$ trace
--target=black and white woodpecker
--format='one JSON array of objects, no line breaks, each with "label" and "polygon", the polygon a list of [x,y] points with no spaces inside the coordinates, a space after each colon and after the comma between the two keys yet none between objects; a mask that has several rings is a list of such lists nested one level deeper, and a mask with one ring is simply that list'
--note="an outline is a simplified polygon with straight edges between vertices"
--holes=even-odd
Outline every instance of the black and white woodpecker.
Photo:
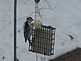
[{"label": "black and white woodpecker", "polygon": [[27,16],[26,21],[24,24],[24,34],[25,42],[27,42],[27,39],[30,44],[31,42],[30,37],[32,34],[32,23],[31,22],[33,21],[32,17],[28,17]]}]

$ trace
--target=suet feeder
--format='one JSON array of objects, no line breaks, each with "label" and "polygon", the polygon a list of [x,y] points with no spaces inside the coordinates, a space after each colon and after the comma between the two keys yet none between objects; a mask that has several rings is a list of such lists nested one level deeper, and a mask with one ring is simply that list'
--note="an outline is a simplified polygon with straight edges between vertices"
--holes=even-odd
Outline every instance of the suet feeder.
[{"label": "suet feeder", "polygon": [[[39,7],[38,4],[40,0],[35,0],[35,29],[33,29],[33,31],[32,31],[32,40],[31,40],[31,43],[29,43],[29,51],[39,53],[41,54],[50,56],[49,55],[53,55],[54,54],[55,30],[57,29],[50,26],[46,26],[41,24],[41,22],[38,20],[36,21],[37,17],[41,16],[39,15],[39,11],[38,10],[39,10]],[[38,14],[37,16],[36,14]],[[39,15],[39,16],[38,15]]]},{"label": "suet feeder", "polygon": [[54,54],[54,48],[55,34],[55,30],[57,29],[50,26],[48,26],[42,25],[41,28],[35,28],[33,31],[31,44],[29,44],[29,51],[35,52],[38,53],[45,55],[49,55],[47,56],[52,55]]}]

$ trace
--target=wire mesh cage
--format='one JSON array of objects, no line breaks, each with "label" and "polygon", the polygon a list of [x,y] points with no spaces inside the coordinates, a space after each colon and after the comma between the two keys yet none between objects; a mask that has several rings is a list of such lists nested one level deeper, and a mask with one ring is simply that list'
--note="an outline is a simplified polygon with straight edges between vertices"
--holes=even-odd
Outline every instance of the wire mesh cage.
[{"label": "wire mesh cage", "polygon": [[54,53],[54,48],[55,34],[55,30],[57,29],[50,26],[48,26],[42,25],[41,28],[35,28],[35,30],[33,30],[32,35],[32,40],[30,45],[29,43],[29,51],[30,51],[38,53],[45,55],[53,55]]}]

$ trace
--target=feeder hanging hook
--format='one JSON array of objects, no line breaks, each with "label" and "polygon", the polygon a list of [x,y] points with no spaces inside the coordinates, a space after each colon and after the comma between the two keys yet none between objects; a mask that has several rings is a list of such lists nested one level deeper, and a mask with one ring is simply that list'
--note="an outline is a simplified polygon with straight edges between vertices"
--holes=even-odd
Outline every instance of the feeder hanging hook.
[{"label": "feeder hanging hook", "polygon": [[39,3],[40,0],[35,0],[36,3]]}]

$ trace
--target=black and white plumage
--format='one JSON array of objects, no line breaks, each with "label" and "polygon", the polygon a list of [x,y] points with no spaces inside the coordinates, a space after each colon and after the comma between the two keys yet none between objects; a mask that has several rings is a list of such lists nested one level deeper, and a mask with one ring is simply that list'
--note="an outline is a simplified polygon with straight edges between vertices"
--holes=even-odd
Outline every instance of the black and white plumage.
[{"label": "black and white plumage", "polygon": [[27,39],[30,44],[31,42],[30,37],[32,33],[32,24],[30,23],[34,20],[30,17],[27,17],[26,22],[24,24],[24,34],[25,42],[27,42]]}]

